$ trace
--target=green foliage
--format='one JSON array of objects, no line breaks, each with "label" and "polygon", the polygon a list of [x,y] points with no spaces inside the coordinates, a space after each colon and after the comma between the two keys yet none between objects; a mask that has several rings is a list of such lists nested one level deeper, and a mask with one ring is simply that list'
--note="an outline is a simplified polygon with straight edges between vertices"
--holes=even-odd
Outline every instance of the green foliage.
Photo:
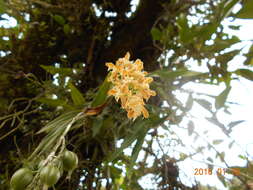
[{"label": "green foliage", "polygon": [[[21,162],[33,169],[35,176],[31,186],[42,189],[39,178],[41,170],[53,163],[57,174],[48,185],[54,184],[62,176],[54,189],[92,189],[95,183],[97,190],[110,189],[143,189],[139,183],[143,177],[151,173],[158,189],[191,189],[179,181],[177,163],[201,155],[205,158],[205,151],[215,152],[216,158],[208,155],[207,160],[208,167],[215,167],[218,158],[225,165],[228,158],[226,151],[219,151],[215,148],[225,144],[226,140],[219,137],[208,139],[208,131],[200,134],[191,112],[198,104],[210,114],[206,119],[215,125],[229,137],[231,131],[245,120],[232,121],[223,124],[216,115],[221,112],[229,113],[228,98],[233,87],[232,80],[237,80],[238,76],[253,80],[252,67],[253,63],[252,46],[246,55],[245,67],[237,66],[232,72],[229,68],[235,56],[241,55],[242,49],[234,47],[242,42],[238,37],[227,33],[221,22],[228,17],[248,19],[253,18],[251,0],[184,1],[183,5],[181,1],[142,1],[133,16],[125,17],[131,7],[126,1],[118,3],[114,1],[28,1],[0,1],[0,17],[4,13],[17,20],[18,26],[0,29],[0,140],[3,145],[0,154],[0,189],[8,189],[10,177]],[[119,104],[107,95],[111,85],[105,77],[105,62],[117,59],[128,50],[134,58],[141,58],[144,62],[144,69],[150,71],[148,75],[155,79],[150,85],[158,95],[144,104],[151,116],[147,119],[139,117],[134,121],[130,121]],[[239,167],[241,180],[234,187],[226,177],[218,175],[219,180],[225,185],[237,189],[252,179],[252,165],[249,160],[249,155],[238,155],[243,160],[249,162],[247,167]],[[66,147],[77,154],[80,161],[77,170],[65,175],[62,171],[61,158]],[[201,93],[185,87],[191,84],[208,87],[223,84],[227,87],[217,96],[206,93]],[[193,141],[204,140],[200,147],[194,147],[193,153],[181,152],[177,150],[188,150],[189,146],[181,136],[179,130],[184,130]],[[239,2],[243,8],[236,14],[231,11]],[[237,143],[229,138],[228,148],[232,149]],[[227,27],[233,30],[239,30],[240,26],[231,24]],[[117,16],[107,16],[107,12],[117,13]],[[42,180],[47,182],[49,175],[45,175]],[[102,13],[99,17],[97,9]],[[37,163],[42,162],[42,167]]]},{"label": "green foliage", "polygon": [[49,66],[41,65],[42,68],[51,74],[54,75],[58,73],[64,75],[69,75],[73,74],[73,70],[70,68],[57,68],[54,66]]},{"label": "green foliage", "polygon": [[253,10],[253,5],[252,1],[248,0],[246,0],[243,2],[243,6],[242,8],[236,15],[237,18],[248,19],[253,19],[253,15],[252,8]]},{"label": "green foliage", "polygon": [[93,99],[91,106],[94,107],[101,105],[105,103],[107,98],[107,93],[110,88],[111,85],[110,82],[106,81],[108,80],[106,78],[100,87],[99,87],[98,91],[94,97],[94,101]]},{"label": "green foliage", "polygon": [[81,105],[83,106],[85,102],[85,100],[80,91],[70,82],[68,84],[69,89],[70,87],[71,93],[71,97],[75,105]]},{"label": "green foliage", "polygon": [[253,79],[253,71],[252,71],[248,69],[239,69],[235,71],[235,73],[247,79],[252,81]]},{"label": "green foliage", "polygon": [[160,40],[161,38],[161,34],[162,36],[161,31],[157,28],[152,28],[151,33],[153,39],[156,40]]},{"label": "green foliage", "polygon": [[229,87],[225,87],[227,88],[223,91],[216,97],[215,104],[216,109],[220,109],[220,108],[224,107],[226,101],[229,93],[231,89],[231,86],[227,86]]}]

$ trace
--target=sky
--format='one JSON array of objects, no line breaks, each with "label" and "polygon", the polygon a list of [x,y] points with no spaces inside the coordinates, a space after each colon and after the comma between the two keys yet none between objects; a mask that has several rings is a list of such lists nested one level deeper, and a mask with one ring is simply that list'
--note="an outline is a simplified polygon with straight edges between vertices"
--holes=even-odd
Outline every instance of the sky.
[{"label": "sky", "polygon": [[[195,141],[193,137],[189,137],[187,130],[179,128],[175,126],[171,126],[172,130],[176,131],[185,144],[189,145],[188,148],[174,147],[175,151],[170,151],[171,147],[164,147],[164,151],[171,152],[171,155],[178,155],[175,152],[187,153],[191,151],[194,146],[196,148],[202,145],[207,141],[212,142],[213,140],[220,139],[224,141],[216,147],[219,152],[225,151],[225,159],[229,166],[245,166],[246,161],[240,158],[239,155],[245,156],[245,152],[247,152],[251,161],[253,157],[253,140],[252,136],[253,130],[253,119],[252,114],[253,100],[252,102],[253,93],[252,82],[246,79],[240,77],[239,80],[232,81],[232,89],[228,97],[228,102],[235,102],[237,105],[230,105],[229,111],[231,112],[231,115],[226,114],[222,111],[218,111],[218,117],[223,123],[227,124],[233,121],[242,120],[246,120],[234,128],[231,134],[231,138],[226,137],[218,127],[212,124],[205,119],[209,114],[206,110],[196,103],[194,105],[190,113],[195,117],[190,119],[195,123],[195,130],[201,135],[202,139]],[[205,185],[215,186],[220,190],[227,190],[218,179],[216,174],[210,175],[194,175],[195,170],[199,168],[203,169],[207,168],[207,162],[204,158],[211,157],[214,161],[215,165],[213,171],[217,171],[219,168],[226,169],[226,166],[215,157],[216,153],[211,150],[206,150],[203,155],[199,155],[180,163],[179,166],[184,173],[181,173],[180,178],[184,183],[190,185],[194,183],[195,179]],[[229,49],[242,48],[242,53],[246,53],[252,44],[253,38],[252,28],[253,24],[253,19],[237,19],[233,20],[229,18],[222,22],[229,34],[238,36],[243,42],[235,45]],[[220,94],[225,88],[224,83],[218,86],[202,85],[192,83],[188,83],[183,88],[191,90],[195,92],[205,93],[216,96]],[[245,59],[242,55],[237,55],[229,64],[230,71],[233,71],[242,66]],[[151,181],[152,176],[150,175],[140,181],[143,187],[148,188],[154,185]],[[240,30],[236,31],[230,29],[226,26],[233,23],[241,26]],[[187,95],[178,93],[177,96],[183,101],[187,101]],[[192,65],[190,69],[194,70],[201,71],[200,67]],[[184,128],[187,128],[188,119],[180,125]],[[235,142],[231,149],[227,148],[229,144],[233,139]],[[240,6],[234,7],[234,12],[237,12],[240,8]],[[233,176],[225,172],[225,177],[230,178]],[[165,134],[166,132],[160,129],[160,134]],[[207,129],[208,133],[204,134]]]},{"label": "sky", "polygon": [[[253,141],[252,137],[253,129],[253,119],[252,114],[253,100],[252,102],[253,93],[252,82],[240,77],[240,79],[232,82],[232,88],[227,101],[235,102],[239,105],[231,105],[229,111],[233,114],[229,115],[221,112],[217,115],[223,122],[228,124],[229,122],[239,120],[246,120],[232,130],[231,136],[237,143],[229,150],[228,145],[231,141],[220,130],[217,126],[210,124],[210,122],[206,121],[205,117],[208,116],[208,112],[196,103],[190,113],[194,116],[193,120],[195,124],[195,129],[198,133],[203,134],[203,139],[200,139],[194,142],[193,138],[188,136],[187,130],[178,128],[174,126],[172,126],[179,136],[184,139],[185,144],[189,145],[188,149],[180,147],[174,147],[175,151],[172,151],[171,154],[175,154],[175,152],[186,152],[190,151],[206,142],[205,140],[211,141],[217,139],[225,140],[221,145],[217,146],[217,150],[225,152],[225,158],[229,165],[234,166],[244,166],[246,162],[237,156],[241,154],[244,155],[246,150],[250,156],[251,160],[253,156]],[[179,164],[180,168],[184,171],[186,175],[182,174],[180,176],[182,181],[189,185],[194,182],[195,178],[203,184],[215,185],[219,190],[226,190],[226,189],[217,178],[216,175],[203,175],[195,176],[194,173],[195,168],[207,168],[206,164],[202,163],[203,159],[209,156],[215,159],[214,151],[205,151],[204,155],[194,157],[194,161],[189,159]],[[226,19],[223,23],[226,27],[231,22],[241,25],[240,31],[234,31],[227,28],[226,30],[231,34],[238,36],[238,37],[245,42],[236,45],[236,47],[244,47],[243,52],[247,52],[248,48],[251,46],[253,38],[252,28],[253,24],[253,20],[246,20],[238,19],[231,21],[231,19]],[[225,85],[215,86],[200,85],[189,83],[183,88],[192,90],[196,92],[200,92],[217,95],[224,90]],[[237,56],[229,63],[231,71],[243,65],[244,57],[242,56]],[[0,21],[0,27],[14,27],[18,23],[13,19],[6,15],[2,17],[9,19],[6,21]],[[150,175],[139,182],[144,187],[149,188],[153,185],[149,179]],[[133,3],[132,11],[135,11],[138,0],[135,0],[131,2]],[[222,167],[227,168],[222,163],[216,160],[217,168]],[[181,100],[186,100],[187,97],[183,94],[178,94]],[[187,127],[187,120],[181,124],[183,128]],[[208,130],[208,134],[204,134],[204,130]],[[161,134],[166,132],[160,130]],[[231,176],[226,173],[227,177],[231,177]],[[192,70],[197,69],[192,66]]]},{"label": "sky", "polygon": [[[252,82],[243,78],[232,82],[232,89],[228,97],[228,101],[237,103],[239,105],[230,105],[229,111],[231,112],[231,115],[226,114],[222,111],[218,112],[218,117],[222,122],[227,124],[233,121],[242,120],[246,121],[234,128],[231,134],[231,139],[227,138],[217,126],[213,125],[205,119],[209,113],[196,103],[190,113],[196,118],[191,119],[195,122],[195,129],[198,133],[203,134],[203,138],[211,142],[216,139],[221,139],[225,141],[216,147],[220,152],[225,151],[225,159],[230,166],[245,166],[246,161],[238,157],[238,155],[245,155],[246,150],[250,156],[251,160],[253,156],[253,141],[252,137],[253,129],[253,119],[252,114],[253,100],[252,102],[253,93]],[[194,173],[195,168],[207,168],[206,164],[202,163],[201,164],[202,156],[197,156],[193,159],[197,161],[188,160],[179,164],[188,177],[191,177],[190,181],[195,178],[203,184],[215,185],[220,190],[226,189],[217,178],[217,175],[208,176],[210,175],[201,175],[195,176]],[[244,42],[237,45],[237,47],[244,47],[243,52],[246,52],[252,44],[253,36],[252,30],[253,20],[246,20],[238,19],[231,22],[241,25],[241,29],[235,32],[231,30],[227,29],[229,33],[236,35]],[[219,94],[225,89],[225,85],[223,84],[216,86],[201,85],[190,83],[183,88],[199,92],[205,93],[217,96]],[[201,146],[205,142],[200,139],[194,142],[192,137],[189,137],[186,130],[180,130],[175,127],[175,130],[180,131],[179,136],[188,144],[195,147]],[[229,63],[231,71],[243,65],[245,58],[242,56],[237,56]],[[207,150],[204,154],[204,157],[210,157],[215,159],[215,152]],[[217,158],[215,162],[217,165],[214,170],[222,167],[227,168]],[[237,142],[230,150],[228,145],[231,141],[232,138]],[[227,25],[232,21],[228,19],[222,24]],[[182,174],[181,179],[187,183],[189,179],[186,179]],[[232,176],[226,173],[225,177],[231,178]],[[203,132],[208,129],[208,133],[206,136]],[[181,100],[186,99],[182,94]],[[186,123],[181,125],[187,126]]]}]

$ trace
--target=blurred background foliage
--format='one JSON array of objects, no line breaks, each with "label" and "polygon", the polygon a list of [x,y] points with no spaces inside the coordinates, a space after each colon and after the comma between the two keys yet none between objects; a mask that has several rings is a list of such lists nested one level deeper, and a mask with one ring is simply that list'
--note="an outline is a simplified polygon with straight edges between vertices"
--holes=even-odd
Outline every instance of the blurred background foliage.
[{"label": "blurred background foliage", "polygon": [[[191,185],[184,184],[179,177],[181,170],[176,164],[203,152],[203,148],[215,150],[215,146],[223,142],[219,138],[206,146],[199,147],[194,154],[180,153],[179,159],[169,154],[164,147],[186,146],[183,139],[176,135],[176,131],[171,130],[170,126],[179,126],[185,118],[189,121],[186,129],[192,138],[200,138],[198,132],[194,130],[194,124],[191,120],[190,110],[194,104],[199,104],[212,115],[206,119],[216,125],[228,136],[234,127],[244,121],[232,121],[227,126],[217,119],[217,114],[220,110],[229,114],[229,104],[226,100],[231,89],[231,81],[243,77],[249,80],[253,80],[252,64],[253,65],[252,46],[246,54],[242,50],[230,47],[241,42],[239,38],[224,31],[224,26],[221,22],[228,17],[232,18],[253,19],[253,2],[249,0],[145,0],[136,1],[136,6],[129,0],[10,0],[0,0],[0,20],[10,25],[0,27],[0,148],[0,189],[8,189],[10,178],[14,171],[24,165],[32,164],[28,159],[35,149],[42,158],[49,152],[66,125],[78,112],[103,105],[107,101],[106,94],[109,86],[103,82],[107,74],[105,62],[114,62],[129,50],[132,59],[140,58],[144,63],[144,67],[155,80],[150,87],[159,94],[146,104],[150,114],[150,119],[139,118],[133,122],[126,118],[126,113],[113,99],[94,115],[90,114],[73,125],[66,138],[67,147],[78,154],[80,164],[73,174],[70,181],[64,180],[64,175],[54,188],[63,190],[86,189],[126,189],[144,189],[138,181],[149,174],[153,174],[155,189],[203,189],[215,189],[215,187],[202,186],[197,181]],[[243,157],[249,165],[239,168],[242,174],[229,178],[218,176],[219,180],[230,189],[251,189],[253,170],[249,157]],[[200,94],[182,87],[190,83],[209,85],[225,84],[226,88],[218,95]],[[237,54],[246,57],[244,64],[233,70],[229,69],[230,62]],[[225,152],[216,151],[216,157],[226,164]],[[164,135],[159,132],[161,128],[165,131],[168,139],[173,139],[170,144],[163,144]],[[185,93],[188,97],[186,103],[178,98],[177,92]],[[60,116],[62,122],[52,125],[47,125],[52,120]],[[232,30],[239,30],[240,26],[231,23],[228,27]],[[214,161],[209,157],[206,162],[209,167],[215,166]],[[232,11],[234,6],[243,6],[236,14]],[[55,132],[54,140],[47,139]],[[194,70],[192,66],[197,64],[198,70]],[[41,143],[48,146],[37,146]],[[40,129],[44,132],[37,134]],[[44,128],[45,125],[52,127]]]}]

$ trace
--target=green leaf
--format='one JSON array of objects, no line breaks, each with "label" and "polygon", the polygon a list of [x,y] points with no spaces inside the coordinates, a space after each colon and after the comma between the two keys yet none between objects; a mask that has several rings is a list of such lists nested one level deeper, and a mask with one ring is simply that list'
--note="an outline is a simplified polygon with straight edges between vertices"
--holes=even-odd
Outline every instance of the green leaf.
[{"label": "green leaf", "polygon": [[223,175],[217,174],[218,179],[220,180],[225,187],[227,187],[227,182],[226,184],[225,177]]},{"label": "green leaf", "polygon": [[229,143],[228,147],[230,148],[228,149],[231,149],[235,142],[234,139],[233,141]]},{"label": "green leaf", "polygon": [[154,116],[153,118],[150,114],[150,118],[145,120],[143,120],[140,118],[137,119],[134,123],[132,127],[134,131],[124,139],[123,143],[122,143],[120,148],[119,148],[108,157],[107,160],[109,162],[114,160],[120,155],[121,155],[125,148],[129,147],[134,141],[138,139],[139,135],[140,134],[144,135],[148,130],[150,126],[156,126],[162,123],[166,120],[167,116],[166,116],[162,118]]},{"label": "green leaf", "polygon": [[99,88],[98,92],[97,92],[93,101],[91,105],[92,107],[96,107],[105,103],[107,98],[107,93],[110,88],[111,84],[111,83],[107,81],[107,77]]},{"label": "green leaf", "polygon": [[65,34],[69,34],[70,32],[70,28],[69,24],[64,24],[63,30]]},{"label": "green leaf", "polygon": [[100,130],[103,125],[103,119],[101,118],[97,118],[93,121],[92,130],[92,137],[94,137],[98,134]]},{"label": "green leaf", "polygon": [[219,139],[218,140],[214,140],[213,143],[215,145],[217,145],[223,142],[223,140]]},{"label": "green leaf", "polygon": [[237,120],[239,121],[234,121],[229,123],[228,126],[230,128],[232,128],[241,123],[245,122],[245,120]]},{"label": "green leaf", "polygon": [[49,66],[41,65],[39,66],[42,67],[44,70],[53,75],[58,73],[64,75],[71,75],[73,74],[73,70],[70,68],[57,68],[53,66]]},{"label": "green leaf", "polygon": [[220,7],[223,11],[223,15],[221,19],[222,19],[230,15],[235,5],[241,1],[242,0],[223,0],[222,4],[221,2],[221,7]]},{"label": "green leaf", "polygon": [[84,97],[83,97],[81,92],[70,82],[68,84],[69,89],[70,87],[71,93],[71,97],[75,105],[82,105],[86,102],[85,101]]},{"label": "green leaf", "polygon": [[63,124],[65,124],[76,115],[81,111],[79,110],[72,110],[74,111],[70,111],[63,114],[52,121],[50,122],[39,131],[36,133],[39,134],[44,132],[48,132],[47,133],[55,128],[56,130],[57,126],[65,125]]},{"label": "green leaf", "polygon": [[7,8],[5,3],[4,0],[0,0],[0,14],[5,13]]},{"label": "green leaf", "polygon": [[209,157],[207,159],[209,162],[213,163],[213,159]]},{"label": "green leaf", "polygon": [[242,8],[236,15],[237,18],[248,19],[253,19],[253,1],[251,0],[246,0],[242,2],[244,3],[243,4]]},{"label": "green leaf", "polygon": [[188,43],[192,41],[194,36],[194,34],[190,28],[188,24],[188,22],[187,18],[185,14],[181,13],[178,18],[176,23],[178,27],[179,31],[180,40],[184,43]]},{"label": "green leaf", "polygon": [[239,69],[235,71],[235,73],[249,80],[252,80],[253,82],[253,71],[252,71],[248,69]]},{"label": "green leaf", "polygon": [[224,162],[225,154],[225,152],[222,152],[218,155],[221,161]]},{"label": "green leaf", "polygon": [[247,160],[247,157],[242,155],[238,155],[238,157],[244,160]]},{"label": "green leaf", "polygon": [[185,77],[191,77],[200,76],[204,74],[206,73],[204,73],[193,71],[188,70],[184,69],[180,70],[172,71],[165,69],[161,69],[163,70],[158,70],[148,74],[150,75],[148,76],[159,77],[160,77],[164,79],[171,80],[175,79],[175,78],[180,76]]},{"label": "green leaf", "polygon": [[192,94],[190,94],[186,103],[185,110],[186,108],[186,111],[192,110],[191,109],[193,105],[193,99]]},{"label": "green leaf", "polygon": [[61,106],[65,106],[66,105],[66,101],[65,100],[57,99],[43,98],[40,98],[36,99],[36,101],[46,104],[53,107]]},{"label": "green leaf", "polygon": [[209,40],[211,38],[212,34],[216,32],[219,25],[219,23],[214,22],[213,24],[212,22],[207,24],[206,24],[202,26],[202,27],[197,34],[198,38],[202,38],[204,40]]},{"label": "green leaf", "polygon": [[59,137],[63,134],[65,130],[68,125],[77,114],[80,113],[80,110],[75,110],[63,114],[54,120],[50,122],[38,132],[36,133],[38,134],[44,132],[48,133],[47,134],[46,137],[44,137],[40,143],[34,151],[29,158],[29,160],[34,158],[37,157],[38,157],[47,152],[50,152],[59,139]]},{"label": "green leaf", "polygon": [[139,119],[134,125],[133,128],[134,130],[133,134],[126,137],[121,145],[121,147],[116,150],[113,154],[109,156],[108,160],[109,162],[114,160],[115,159],[122,153],[124,149],[128,147],[137,139],[139,131],[143,128],[145,128],[147,125],[147,120],[143,120]]},{"label": "green leaf", "polygon": [[58,15],[54,15],[53,18],[58,24],[63,25],[65,24],[65,20],[62,16]]},{"label": "green leaf", "polygon": [[160,40],[162,35],[161,31],[157,28],[153,27],[151,30],[151,33],[153,40]]},{"label": "green leaf", "polygon": [[131,156],[129,173],[131,173],[133,167],[138,157],[140,150],[141,152],[142,146],[144,142],[145,137],[148,130],[146,127],[143,127],[138,136],[137,141],[133,149]]},{"label": "green leaf", "polygon": [[213,110],[212,109],[212,104],[206,100],[204,99],[195,99],[196,102],[204,108],[209,111]]},{"label": "green leaf", "polygon": [[221,94],[216,97],[215,102],[215,108],[218,109],[219,109],[224,106],[225,102],[226,102],[228,95],[231,89],[231,86],[228,86]]}]

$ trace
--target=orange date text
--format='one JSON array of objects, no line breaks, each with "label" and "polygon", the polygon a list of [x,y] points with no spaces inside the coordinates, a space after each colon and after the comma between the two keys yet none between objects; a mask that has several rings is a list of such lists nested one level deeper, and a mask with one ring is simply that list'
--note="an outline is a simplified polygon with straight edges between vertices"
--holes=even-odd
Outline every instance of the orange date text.
[{"label": "orange date text", "polygon": [[214,170],[215,169],[209,168],[195,168],[194,171],[194,175],[211,175],[215,174],[220,175],[225,175],[227,173],[231,174],[235,176],[241,175],[240,174],[240,170],[236,168],[232,168],[228,169],[224,168],[218,168]]}]

